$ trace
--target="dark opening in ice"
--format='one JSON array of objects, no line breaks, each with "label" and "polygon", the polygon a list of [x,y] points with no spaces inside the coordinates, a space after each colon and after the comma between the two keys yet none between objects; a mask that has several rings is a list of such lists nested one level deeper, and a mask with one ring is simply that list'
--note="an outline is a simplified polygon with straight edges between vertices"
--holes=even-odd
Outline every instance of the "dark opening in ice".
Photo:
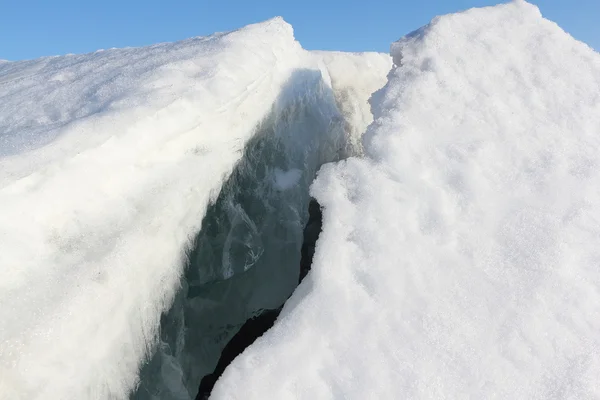
[{"label": "dark opening in ice", "polygon": [[[230,363],[259,337],[272,327],[283,307],[283,305],[275,309],[265,310],[258,315],[247,320],[241,328],[226,345],[214,371],[203,378],[199,388],[196,400],[204,400],[208,398],[216,382]],[[303,233],[303,241],[301,250],[300,271],[298,284],[300,284],[310,270],[317,240],[322,228],[322,214],[320,206],[315,199],[311,199],[309,206],[309,219]]]},{"label": "dark opening in ice", "polygon": [[[307,263],[301,261],[303,230],[309,218],[309,187],[321,164],[345,157],[345,138],[342,119],[329,86],[324,83],[320,71],[299,70],[291,79],[271,113],[262,123],[246,146],[242,157],[204,217],[201,230],[194,239],[181,287],[169,311],[163,314],[156,348],[140,372],[140,383],[132,398],[137,400],[160,399],[189,400],[195,397],[203,377],[213,373],[225,347],[247,321],[251,321],[244,331],[263,332],[276,320],[278,310],[297,286],[301,271],[307,271]],[[233,358],[257,337],[255,333],[231,345]]]}]

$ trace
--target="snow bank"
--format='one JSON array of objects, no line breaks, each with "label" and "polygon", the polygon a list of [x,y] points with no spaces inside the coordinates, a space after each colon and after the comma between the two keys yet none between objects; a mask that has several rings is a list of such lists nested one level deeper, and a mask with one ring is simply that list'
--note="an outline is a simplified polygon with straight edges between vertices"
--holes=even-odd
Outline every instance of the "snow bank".
[{"label": "snow bank", "polygon": [[[313,56],[302,50],[293,37],[292,28],[279,18],[234,32],[144,48],[107,50],[85,55],[74,55],[0,64],[0,308],[0,398],[50,399],[126,398],[136,382],[139,365],[155,343],[160,314],[170,306],[182,274],[184,250],[199,227],[209,201],[214,198],[263,118],[287,108],[288,99],[303,93],[307,78],[314,87],[314,74],[299,73],[307,69],[320,73]],[[289,183],[291,174],[282,178]]]},{"label": "snow bank", "polygon": [[212,399],[301,399],[496,398],[595,398],[600,396],[600,162],[600,56],[543,18],[535,6],[518,1],[508,4],[437,18],[429,25],[391,46],[396,65],[385,88],[372,99],[376,118],[364,137],[365,159],[351,159],[323,167],[311,191],[324,207],[324,229],[318,242],[312,271],[289,301],[274,327],[232,363],[214,389]]},{"label": "snow bank", "polygon": [[373,93],[382,88],[387,81],[386,77],[392,66],[392,58],[387,54],[371,52],[357,53],[326,51],[312,51],[316,56],[321,58],[328,71],[338,107],[344,117],[348,139],[348,153],[355,155],[362,154],[361,138],[367,127],[374,120],[369,103],[369,99]]}]

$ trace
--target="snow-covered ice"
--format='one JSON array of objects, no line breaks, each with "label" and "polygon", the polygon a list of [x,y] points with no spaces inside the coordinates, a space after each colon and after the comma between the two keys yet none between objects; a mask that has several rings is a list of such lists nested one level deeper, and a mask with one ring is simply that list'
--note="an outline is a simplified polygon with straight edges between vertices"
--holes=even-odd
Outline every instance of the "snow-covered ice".
[{"label": "snow-covered ice", "polygon": [[325,81],[326,75],[317,70],[304,70],[298,73],[306,76],[302,85],[296,81],[286,106],[276,110],[263,120],[244,150],[244,155],[222,187],[217,199],[207,210],[202,226],[191,247],[182,285],[170,310],[162,317],[159,350],[141,371],[141,383],[133,399],[189,399],[194,397],[202,377],[213,370],[226,343],[248,318],[265,309],[279,308],[297,286],[300,260],[303,228],[308,217],[309,187],[322,163],[340,159],[345,154],[344,125],[330,86]]},{"label": "snow-covered ice", "polygon": [[[320,165],[360,151],[356,144],[372,118],[368,99],[370,94],[383,86],[391,66],[391,57],[383,54],[365,53],[316,52],[312,54],[323,73],[311,73],[316,79],[306,81],[299,92],[297,87],[288,89],[296,92],[285,108],[277,110],[264,120],[247,146],[243,157],[221,190],[218,199],[208,209],[189,256],[183,284],[172,307],[161,320],[161,335],[158,350],[141,371],[141,383],[133,399],[187,399],[194,394],[202,377],[212,371],[225,344],[247,319],[264,309],[279,308],[297,286],[300,261],[303,229],[308,217],[309,187]],[[347,69],[342,68],[345,60],[358,67]],[[347,112],[355,108],[359,117]]]},{"label": "snow-covered ice", "polygon": [[[138,367],[154,349],[161,313],[167,310],[180,284],[187,247],[199,228],[209,201],[216,198],[222,185],[242,155],[242,150],[268,115],[277,116],[298,98],[310,105],[311,98],[318,96],[335,111],[334,96],[326,91],[329,78],[319,58],[302,49],[294,39],[291,26],[278,18],[230,33],[143,48],[113,49],[90,53],[0,64],[0,399],[88,399],[127,398],[137,381]],[[323,86],[323,93],[306,93]]]},{"label": "snow-covered ice", "polygon": [[213,390],[213,399],[346,399],[479,398],[532,399],[600,398],[600,55],[541,16],[537,8],[521,0],[507,4],[436,18],[432,23],[392,44],[394,63],[387,85],[371,98],[375,119],[363,138],[365,158],[353,158],[323,167],[310,191],[324,207],[324,229],[318,242],[312,271],[287,303],[276,325],[232,363]]},{"label": "snow-covered ice", "polygon": [[[100,50],[94,53],[0,63],[0,399],[127,398],[137,385],[136,398],[193,398],[200,377],[218,356],[214,333],[201,331],[211,324],[226,332],[262,307],[278,307],[296,286],[302,231],[309,199],[308,188],[320,164],[361,151],[356,145],[371,119],[368,95],[383,86],[392,62],[389,56],[375,53],[353,54],[305,51],[294,39],[291,26],[279,18],[235,31],[143,48]],[[203,245],[222,250],[222,255],[205,258]],[[233,296],[205,289],[213,280]],[[211,233],[198,235],[210,202],[207,219]],[[243,272],[245,277],[233,281],[227,279]]]},{"label": "snow-covered ice", "polygon": [[230,328],[261,308],[276,308],[295,285],[302,228],[309,196],[306,190],[320,163],[353,154],[359,156],[323,166],[310,192],[322,204],[324,221],[311,272],[288,301],[275,326],[234,361],[214,388],[213,399],[600,398],[600,55],[543,18],[536,7],[518,0],[511,3],[442,17],[391,45],[391,56],[373,53],[307,52],[294,39],[291,26],[279,18],[228,33],[141,48],[115,49],[26,61],[0,61],[0,399],[56,399],[193,398],[194,383],[218,356],[213,332],[202,331],[207,324],[221,324],[220,341],[233,333]]}]

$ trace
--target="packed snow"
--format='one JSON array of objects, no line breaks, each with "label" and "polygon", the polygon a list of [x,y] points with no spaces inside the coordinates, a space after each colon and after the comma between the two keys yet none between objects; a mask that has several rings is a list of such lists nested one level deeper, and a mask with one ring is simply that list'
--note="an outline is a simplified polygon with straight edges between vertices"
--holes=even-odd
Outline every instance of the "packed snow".
[{"label": "packed snow", "polygon": [[389,399],[420,398],[591,399],[600,396],[600,55],[541,16],[537,8],[521,0],[507,4],[440,17],[392,45],[394,68],[385,87],[371,98],[375,119],[363,138],[365,158],[353,158],[323,167],[310,191],[324,208],[323,230],[317,245],[312,271],[287,303],[275,326],[236,359],[217,383],[211,399]]}]

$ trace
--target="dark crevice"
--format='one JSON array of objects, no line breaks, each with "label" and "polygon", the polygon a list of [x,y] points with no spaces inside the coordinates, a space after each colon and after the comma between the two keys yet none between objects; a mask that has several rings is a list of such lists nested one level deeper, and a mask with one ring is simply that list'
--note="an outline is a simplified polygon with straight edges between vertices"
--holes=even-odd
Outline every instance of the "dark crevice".
[{"label": "dark crevice", "polygon": [[322,164],[344,158],[346,154],[346,142],[342,119],[336,107],[331,89],[323,81],[320,71],[296,70],[269,114],[257,127],[254,134],[244,148],[242,156],[207,209],[202,221],[202,229],[195,235],[187,254],[188,258],[181,284],[169,310],[162,314],[159,335],[148,359],[141,368],[139,385],[131,396],[131,400],[190,400],[195,397],[203,377],[212,387],[227,365],[242,351],[273,324],[282,305],[298,285],[299,277],[306,276],[320,227],[315,228],[315,202],[311,205],[309,187]]},{"label": "dark crevice", "polygon": [[322,229],[322,212],[321,207],[317,201],[312,197],[309,203],[309,218],[303,232],[303,241],[301,249],[300,274],[299,279],[299,285],[308,273],[310,271],[317,241]]},{"label": "dark crevice", "polygon": [[[203,377],[195,400],[203,400],[208,399],[213,388],[219,378],[231,362],[258,338],[273,326],[283,307],[283,305],[275,309],[265,310],[260,314],[247,320],[241,328],[226,345],[220,357],[214,372]],[[301,250],[300,271],[298,284],[300,284],[310,271],[317,241],[322,228],[322,214],[320,206],[315,199],[311,199],[309,206],[309,219],[303,231],[303,241]]]},{"label": "dark crevice", "polygon": [[276,309],[263,311],[260,315],[251,318],[247,321],[233,338],[228,342],[223,351],[214,372],[204,377],[201,382],[196,399],[197,400],[203,400],[208,399],[215,384],[230,363],[259,337],[272,327],[281,311],[282,307]]}]

